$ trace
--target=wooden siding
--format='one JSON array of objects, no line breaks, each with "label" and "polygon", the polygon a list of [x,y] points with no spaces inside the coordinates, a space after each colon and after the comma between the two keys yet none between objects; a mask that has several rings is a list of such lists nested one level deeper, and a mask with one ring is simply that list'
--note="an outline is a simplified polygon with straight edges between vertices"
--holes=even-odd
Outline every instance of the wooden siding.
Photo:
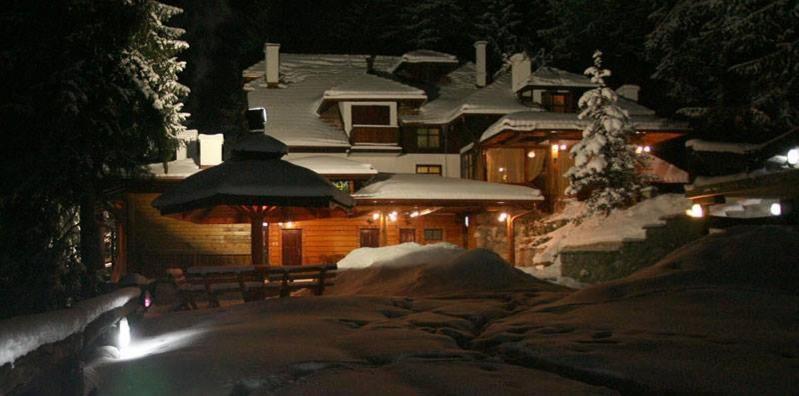
[{"label": "wooden siding", "polygon": [[392,143],[395,144],[399,144],[399,128],[395,127],[370,127],[354,126],[351,132],[351,144],[373,143],[386,144]]},{"label": "wooden siding", "polygon": [[[158,193],[127,193],[126,198],[128,206],[128,267],[130,272],[139,272],[149,276],[164,276],[164,269],[170,267],[187,267],[197,265],[239,265],[250,264],[250,224],[195,224],[163,216],[150,204]],[[416,218],[400,218],[396,221],[390,221],[385,217],[373,222],[370,213],[359,217],[347,218],[333,218],[269,225],[267,242],[269,263],[279,266],[282,262],[281,229],[301,229],[302,257],[303,264],[334,263],[360,245],[360,229],[365,228],[380,228],[380,246],[400,244],[400,229],[414,229],[417,243],[428,243],[424,239],[424,228],[437,228],[443,230],[443,241],[463,246],[464,234],[462,217],[454,214],[436,213]],[[394,209],[386,208],[384,213]]]}]

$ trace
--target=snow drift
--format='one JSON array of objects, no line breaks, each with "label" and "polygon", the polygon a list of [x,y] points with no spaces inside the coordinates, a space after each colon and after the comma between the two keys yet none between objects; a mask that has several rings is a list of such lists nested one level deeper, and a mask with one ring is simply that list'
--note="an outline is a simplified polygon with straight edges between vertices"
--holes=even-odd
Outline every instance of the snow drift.
[{"label": "snow drift", "polygon": [[339,269],[365,268],[369,267],[386,266],[398,267],[412,265],[418,265],[426,263],[435,263],[450,260],[465,250],[455,245],[444,242],[426,245],[422,245],[412,242],[396,245],[374,248],[365,247],[354,250],[337,263]]},{"label": "snow drift", "polygon": [[[473,294],[477,293],[519,289],[529,289],[562,290],[558,287],[538,280],[513,267],[494,252],[483,249],[477,249],[464,252],[461,248],[454,249],[442,246],[426,248],[418,246],[389,247],[393,255],[390,259],[375,260],[371,265],[339,272],[335,286],[325,293],[332,295],[428,296],[437,295]],[[364,254],[353,252],[357,256]]]}]

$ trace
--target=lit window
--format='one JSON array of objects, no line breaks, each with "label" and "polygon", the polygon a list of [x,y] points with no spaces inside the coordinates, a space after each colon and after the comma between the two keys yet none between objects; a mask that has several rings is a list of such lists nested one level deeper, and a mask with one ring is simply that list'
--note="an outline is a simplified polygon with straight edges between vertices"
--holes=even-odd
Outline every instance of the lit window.
[{"label": "lit window", "polygon": [[437,165],[421,164],[416,166],[416,174],[427,174],[442,175],[442,165]]},{"label": "lit window", "polygon": [[436,229],[424,229],[424,237],[425,241],[442,241],[443,239],[443,230],[439,228],[434,228]]},{"label": "lit window", "polygon": [[570,93],[550,92],[542,92],[542,104],[547,110],[551,112],[564,113],[573,112]]},{"label": "lit window", "polygon": [[440,148],[441,142],[440,130],[436,128],[417,128],[416,132],[416,136],[417,148],[422,148],[433,149]]}]

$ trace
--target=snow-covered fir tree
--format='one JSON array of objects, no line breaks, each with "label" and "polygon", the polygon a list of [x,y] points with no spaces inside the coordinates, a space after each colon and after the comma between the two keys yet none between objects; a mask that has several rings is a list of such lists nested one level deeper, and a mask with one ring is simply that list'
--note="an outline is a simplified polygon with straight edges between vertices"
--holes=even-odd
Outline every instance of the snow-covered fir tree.
[{"label": "snow-covered fir tree", "polygon": [[618,97],[615,91],[606,86],[604,79],[611,75],[610,70],[602,68],[602,52],[596,51],[594,55],[594,64],[584,72],[598,87],[583,94],[578,103],[581,110],[578,118],[589,121],[589,125],[583,130],[583,139],[572,147],[570,154],[575,164],[565,173],[571,183],[566,192],[571,195],[588,193],[587,210],[583,218],[598,214],[607,215],[615,209],[629,206],[639,197],[643,182],[636,171],[639,160],[636,155],[633,146],[629,144],[630,137],[636,133],[626,111],[617,106]]},{"label": "snow-covered fir tree", "polygon": [[180,39],[185,30],[166,25],[165,22],[183,11],[179,8],[171,6],[152,0],[145,2],[145,21],[134,37],[130,48],[125,55],[123,63],[137,87],[160,116],[160,122],[155,123],[162,129],[161,137],[169,142],[174,140],[177,134],[185,129],[184,123],[189,114],[182,112],[183,104],[181,99],[190,93],[187,87],[178,82],[178,75],[185,67],[185,63],[176,59],[177,54],[188,48],[188,44]]}]

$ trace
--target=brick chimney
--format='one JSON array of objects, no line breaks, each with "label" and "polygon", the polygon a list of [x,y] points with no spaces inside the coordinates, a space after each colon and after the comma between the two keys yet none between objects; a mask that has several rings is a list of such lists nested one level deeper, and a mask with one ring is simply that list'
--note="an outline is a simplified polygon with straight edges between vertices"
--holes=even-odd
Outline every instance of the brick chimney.
[{"label": "brick chimney", "polygon": [[275,87],[279,84],[280,44],[276,43],[265,43],[264,47],[265,61],[265,79],[268,87]]},{"label": "brick chimney", "polygon": [[486,53],[487,41],[482,40],[474,42],[475,52],[475,85],[478,87],[485,87],[487,84],[487,64]]}]

